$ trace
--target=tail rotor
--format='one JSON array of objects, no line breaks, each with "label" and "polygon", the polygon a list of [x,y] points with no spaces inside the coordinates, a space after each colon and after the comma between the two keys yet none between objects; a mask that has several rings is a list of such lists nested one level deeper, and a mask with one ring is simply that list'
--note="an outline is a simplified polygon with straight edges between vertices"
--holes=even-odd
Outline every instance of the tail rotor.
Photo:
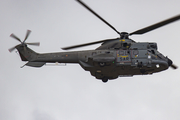
[{"label": "tail rotor", "polygon": [[[38,46],[41,44],[39,42],[29,43],[27,43],[25,42],[29,36],[31,32],[30,30],[27,30],[25,37],[23,41],[23,42],[15,35],[13,33],[9,36],[20,42],[21,44],[20,45],[25,47],[27,45],[31,45]],[[16,48],[16,46],[15,46],[11,48],[10,47],[9,52],[10,52],[14,51]]]}]

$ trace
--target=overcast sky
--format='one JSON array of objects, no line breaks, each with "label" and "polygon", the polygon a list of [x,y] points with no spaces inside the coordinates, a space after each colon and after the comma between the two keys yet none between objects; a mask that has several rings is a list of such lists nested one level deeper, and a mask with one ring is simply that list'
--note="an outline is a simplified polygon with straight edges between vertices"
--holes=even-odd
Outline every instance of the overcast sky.
[{"label": "overcast sky", "polygon": [[[180,69],[174,70],[170,68],[165,71],[151,75],[143,76],[136,76],[128,78],[118,78],[105,84],[91,76],[89,72],[85,71],[77,64],[72,64],[65,66],[44,66],[41,68],[35,68],[29,67],[19,68],[26,63],[23,63],[15,52],[9,53],[8,49],[18,44],[17,41],[8,36],[13,33],[23,40],[27,29],[33,31],[26,42],[41,42],[40,47],[29,46],[38,53],[55,52],[64,52],[60,48],[72,45],[96,41],[105,39],[119,37],[116,33],[74,0],[0,0],[0,54],[1,58],[0,67],[0,120],[180,120]],[[180,13],[180,0],[90,0],[82,0],[94,10],[121,32],[123,31],[132,32],[155,23],[176,15]],[[180,41],[180,21],[178,21],[140,36],[131,36],[132,39],[138,42],[157,42],[159,51],[173,60],[176,65],[180,66],[180,49],[179,45]],[[99,45],[92,46],[76,49],[74,50],[96,49]]]}]

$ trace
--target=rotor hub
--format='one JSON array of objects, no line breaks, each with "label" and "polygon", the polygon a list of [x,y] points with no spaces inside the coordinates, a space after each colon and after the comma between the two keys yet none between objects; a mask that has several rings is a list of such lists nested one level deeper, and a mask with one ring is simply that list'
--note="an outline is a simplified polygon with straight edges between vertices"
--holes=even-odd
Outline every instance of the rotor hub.
[{"label": "rotor hub", "polygon": [[125,32],[121,32],[120,35],[120,39],[129,39],[129,33]]}]

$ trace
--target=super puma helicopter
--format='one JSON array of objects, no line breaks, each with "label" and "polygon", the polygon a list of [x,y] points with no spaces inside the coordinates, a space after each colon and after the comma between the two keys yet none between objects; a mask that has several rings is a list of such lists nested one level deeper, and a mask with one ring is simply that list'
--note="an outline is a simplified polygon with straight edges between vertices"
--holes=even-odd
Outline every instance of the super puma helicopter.
[{"label": "super puma helicopter", "polygon": [[34,67],[41,67],[47,63],[76,63],[80,64],[83,69],[87,71],[90,71],[91,75],[97,77],[95,78],[100,79],[104,82],[106,82],[109,80],[115,79],[122,76],[145,75],[163,71],[171,67],[174,69],[178,69],[169,58],[164,56],[164,55],[157,51],[157,43],[141,42],[136,42],[129,38],[129,36],[134,35],[140,35],[148,32],[168,24],[180,19],[180,15],[171,18],[152,25],[141,29],[131,33],[117,31],[115,28],[100,16],[84,3],[79,0],[75,0],[78,2],[92,13],[120,35],[119,38],[103,40],[74,46],[62,48],[63,50],[67,50],[71,49],[90,45],[95,44],[102,43],[100,47],[99,47],[94,50],[80,51],[66,52],[50,53],[40,54],[35,52],[26,46],[29,45],[34,45],[39,46],[39,43],[25,43],[31,31],[28,29],[24,40],[22,41],[16,36],[13,34],[9,35],[22,43],[16,46],[9,49],[10,53],[15,49],[17,49],[20,55],[22,61],[29,61],[24,65]]}]

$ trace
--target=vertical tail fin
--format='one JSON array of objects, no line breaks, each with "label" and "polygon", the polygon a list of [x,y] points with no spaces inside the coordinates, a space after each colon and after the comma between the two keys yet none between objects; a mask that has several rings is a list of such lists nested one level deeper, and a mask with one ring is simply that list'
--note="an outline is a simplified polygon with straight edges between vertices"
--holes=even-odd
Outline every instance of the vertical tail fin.
[{"label": "vertical tail fin", "polygon": [[38,54],[39,53],[34,52],[34,51],[27,47],[27,45],[23,46],[25,45],[17,45],[15,48],[17,49],[20,55],[22,61],[33,61],[33,59],[35,59]]},{"label": "vertical tail fin", "polygon": [[37,67],[41,67],[47,62],[40,62],[34,61],[37,59],[38,53],[34,52],[34,51],[27,47],[27,45],[17,45],[15,48],[17,49],[20,55],[22,61],[28,61],[25,65],[21,67],[21,68],[25,66]]}]

